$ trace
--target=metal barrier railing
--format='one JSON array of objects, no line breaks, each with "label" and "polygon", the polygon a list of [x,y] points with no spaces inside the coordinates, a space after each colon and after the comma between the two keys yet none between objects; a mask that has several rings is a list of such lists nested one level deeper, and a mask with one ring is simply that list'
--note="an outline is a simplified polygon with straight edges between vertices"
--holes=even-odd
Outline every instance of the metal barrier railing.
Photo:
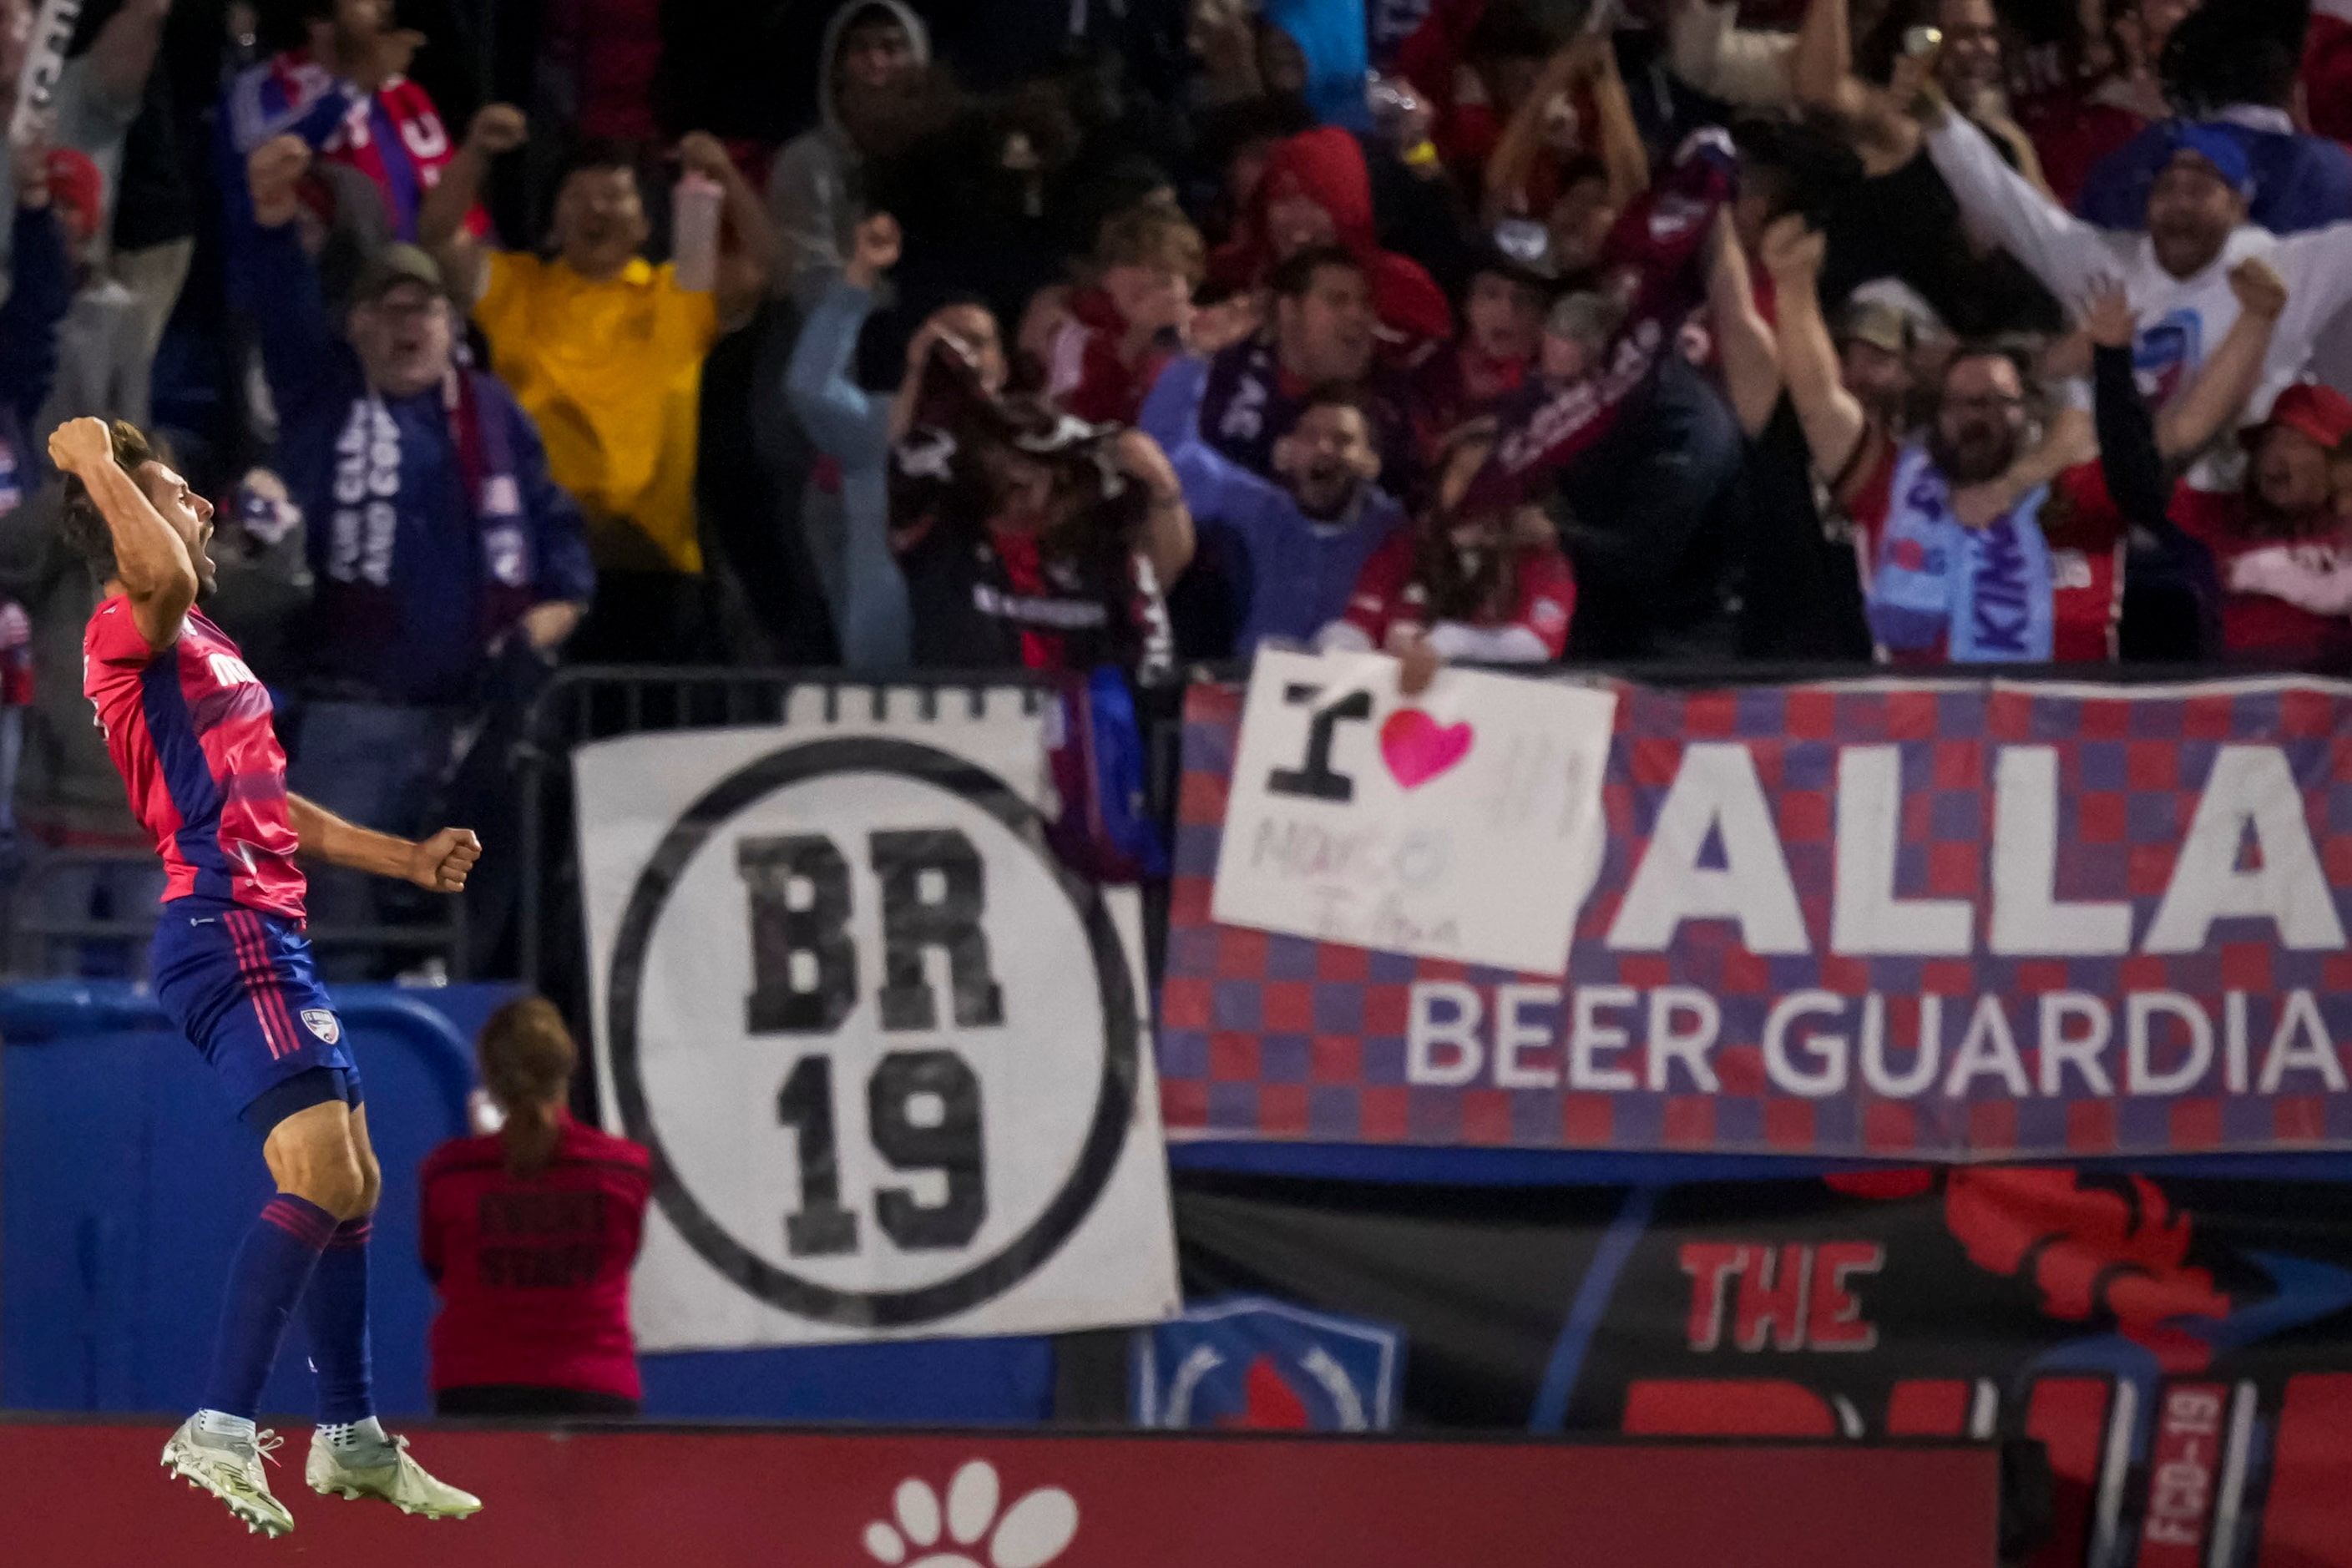
[{"label": "metal barrier railing", "polygon": [[740,669],[635,666],[585,666],[562,668],[552,676],[530,709],[514,760],[520,797],[520,837],[526,850],[518,908],[517,971],[521,979],[562,1002],[584,996],[553,956],[560,951],[582,959],[583,931],[571,887],[551,888],[553,879],[577,877],[571,832],[568,757],[572,747],[587,742],[640,733],[782,723],[790,692],[811,688],[824,691],[828,710],[845,689],[971,694],[1013,686],[1048,691],[1051,680],[1027,670],[905,671],[881,676],[856,675],[835,667]]}]

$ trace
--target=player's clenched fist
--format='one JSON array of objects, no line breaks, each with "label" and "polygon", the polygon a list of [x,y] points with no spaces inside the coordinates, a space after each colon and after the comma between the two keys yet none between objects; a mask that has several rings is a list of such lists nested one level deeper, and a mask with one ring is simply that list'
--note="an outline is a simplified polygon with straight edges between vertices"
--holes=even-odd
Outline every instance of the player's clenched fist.
[{"label": "player's clenched fist", "polygon": [[451,827],[443,829],[413,847],[407,879],[428,890],[453,894],[464,890],[470,870],[481,857],[481,844],[477,835],[470,829]]},{"label": "player's clenched fist", "polygon": [[70,420],[58,426],[49,438],[48,448],[51,462],[58,469],[68,474],[85,475],[113,462],[111,430],[105,420],[87,416]]}]

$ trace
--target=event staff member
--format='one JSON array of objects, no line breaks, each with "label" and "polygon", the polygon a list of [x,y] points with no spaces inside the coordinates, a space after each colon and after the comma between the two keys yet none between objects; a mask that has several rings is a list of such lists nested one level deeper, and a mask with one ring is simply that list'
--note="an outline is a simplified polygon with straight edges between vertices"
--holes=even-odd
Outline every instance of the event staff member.
[{"label": "event staff member", "polygon": [[496,1133],[449,1141],[427,1156],[419,1175],[422,1260],[443,1301],[430,1337],[430,1377],[438,1415],[630,1415],[638,1410],[641,1386],[629,1323],[628,1286],[650,1191],[649,1154],[642,1146],[577,1123],[565,1109],[578,1051],[553,1004],[528,995],[492,1013],[477,1042],[479,1075],[505,1121]]}]

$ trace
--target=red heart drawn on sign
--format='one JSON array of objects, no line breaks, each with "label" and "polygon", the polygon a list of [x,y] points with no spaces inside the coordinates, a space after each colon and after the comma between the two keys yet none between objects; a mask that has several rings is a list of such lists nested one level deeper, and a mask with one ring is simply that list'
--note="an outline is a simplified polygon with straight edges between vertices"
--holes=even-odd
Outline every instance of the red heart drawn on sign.
[{"label": "red heart drawn on sign", "polygon": [[1423,710],[1407,708],[1397,710],[1381,726],[1380,742],[1384,763],[1402,786],[1412,790],[1453,768],[1469,753],[1475,734],[1468,721],[1442,727]]}]

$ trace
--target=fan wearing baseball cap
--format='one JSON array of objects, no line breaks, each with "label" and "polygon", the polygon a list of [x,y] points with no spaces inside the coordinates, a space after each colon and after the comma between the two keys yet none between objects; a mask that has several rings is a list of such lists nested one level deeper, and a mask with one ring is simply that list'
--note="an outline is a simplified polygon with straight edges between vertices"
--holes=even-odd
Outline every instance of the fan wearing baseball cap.
[{"label": "fan wearing baseball cap", "polygon": [[2240,436],[2251,457],[2243,491],[2209,496],[2184,489],[2174,504],[2179,526],[2213,550],[2226,592],[2222,604],[2222,650],[2233,659],[2340,668],[2352,663],[2352,528],[2336,508],[2330,474],[2337,453],[2352,442],[2352,400],[2328,387],[2300,382],[2281,392],[2263,423],[2246,427]]},{"label": "fan wearing baseball cap", "polygon": [[[2323,331],[2352,300],[2352,224],[2341,223],[2281,237],[2255,226],[2247,218],[2256,178],[2244,145],[2220,126],[2177,121],[2160,128],[2162,158],[2146,195],[2146,233],[2100,228],[2069,214],[2009,168],[1979,130],[1930,98],[1926,115],[1929,152],[1970,221],[1994,236],[2062,300],[2080,300],[2108,278],[2120,281],[2137,322],[2133,355],[2142,381],[2168,406],[2187,391],[2242,314],[2230,279],[2241,263],[2260,258],[2284,282],[2286,297],[2246,407],[2261,411],[2304,377]],[[2226,450],[2192,469],[2191,483],[2209,491],[2235,492],[2241,477]]]},{"label": "fan wearing baseball cap", "polygon": [[2240,434],[2250,458],[2242,489],[2217,493],[2181,484],[2167,500],[2153,426],[2132,384],[2125,321],[2110,323],[2099,352],[2098,404],[2102,456],[2110,490],[2127,517],[2162,536],[2172,532],[2210,552],[2213,569],[2205,581],[2219,587],[2220,652],[2234,662],[2337,669],[2352,664],[2352,486],[2338,486],[2336,476],[2352,474],[2352,402],[2328,387],[2298,382],[2281,392],[2265,417]]},{"label": "fan wearing baseball cap", "polygon": [[[575,626],[595,586],[581,512],[573,499],[551,481],[539,430],[499,377],[460,361],[456,351],[461,324],[435,259],[415,245],[387,244],[360,271],[340,333],[298,219],[311,149],[290,134],[262,144],[246,170],[256,226],[245,259],[248,282],[272,307],[256,316],[264,368],[285,425],[278,470],[305,519],[314,594],[296,786],[341,816],[387,832],[415,824],[436,766],[496,682],[527,684]],[[359,878],[323,871],[310,882],[310,914],[323,922],[369,924],[395,913]]]}]

